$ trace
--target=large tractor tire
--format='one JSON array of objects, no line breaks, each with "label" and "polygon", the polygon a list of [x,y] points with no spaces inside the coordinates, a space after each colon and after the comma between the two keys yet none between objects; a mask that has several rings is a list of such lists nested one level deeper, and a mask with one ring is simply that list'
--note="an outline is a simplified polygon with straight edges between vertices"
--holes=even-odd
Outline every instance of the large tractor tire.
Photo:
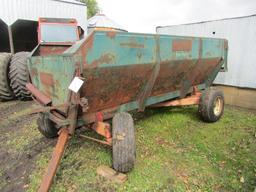
[{"label": "large tractor tire", "polygon": [[29,52],[20,52],[13,55],[10,65],[9,77],[10,81],[10,85],[16,97],[21,100],[29,100],[31,99],[31,95],[27,89],[26,88],[26,84],[30,82],[30,78],[28,69],[27,64],[27,58],[29,54]]},{"label": "large tractor tire", "polygon": [[208,122],[215,122],[219,120],[223,114],[224,110],[224,97],[223,92],[215,88],[209,88],[204,91],[201,96],[200,101],[198,108],[198,111],[200,116],[203,121]]},{"label": "large tractor tire", "polygon": [[52,122],[49,118],[49,114],[47,113],[40,113],[38,118],[37,121],[38,129],[42,135],[43,135],[47,138],[54,138],[58,136],[58,130],[55,125],[54,122]]},{"label": "large tractor tire", "polygon": [[135,147],[135,140],[134,127],[134,123],[132,117],[129,113],[123,112],[122,113],[118,113],[113,117],[112,126],[112,139],[113,137],[112,144],[113,166],[113,167],[116,171],[125,173],[130,171],[133,169],[135,162],[135,152],[136,154]]},{"label": "large tractor tire", "polygon": [[8,77],[9,67],[9,63],[11,58],[11,54],[9,53],[0,53],[0,100],[3,101],[12,100],[14,97],[14,95],[10,86],[10,83]]}]

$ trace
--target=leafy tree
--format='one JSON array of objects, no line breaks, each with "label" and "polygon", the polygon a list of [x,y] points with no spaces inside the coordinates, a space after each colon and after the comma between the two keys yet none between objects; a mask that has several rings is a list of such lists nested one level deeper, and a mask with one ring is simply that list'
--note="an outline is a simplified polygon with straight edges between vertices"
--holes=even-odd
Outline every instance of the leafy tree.
[{"label": "leafy tree", "polygon": [[82,2],[86,4],[87,6],[87,17],[89,18],[93,16],[97,13],[99,9],[98,4],[96,0],[79,0]]}]

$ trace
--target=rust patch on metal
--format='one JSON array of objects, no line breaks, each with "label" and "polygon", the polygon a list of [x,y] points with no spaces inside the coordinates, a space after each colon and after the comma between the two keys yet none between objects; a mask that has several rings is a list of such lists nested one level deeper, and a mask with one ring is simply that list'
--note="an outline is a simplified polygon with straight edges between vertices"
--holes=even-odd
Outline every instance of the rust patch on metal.
[{"label": "rust patch on metal", "polygon": [[219,63],[221,58],[212,58],[210,59],[202,59],[196,64],[191,72],[191,73],[188,77],[188,78],[192,83],[193,85],[198,84],[200,84],[206,80],[214,70]]},{"label": "rust patch on metal", "polygon": [[153,89],[151,95],[151,96],[155,96],[167,93],[173,91],[184,89],[183,81],[187,81],[191,86],[201,84],[207,79],[219,63],[220,58],[212,58],[210,59],[201,59],[197,61],[193,60],[179,61],[166,61],[161,63],[161,68]]},{"label": "rust patch on metal", "polygon": [[29,83],[25,85],[27,86],[26,87],[29,91],[36,99],[38,102],[46,106],[47,105],[51,104],[52,100],[51,102],[51,99],[46,96],[36,88],[33,84]]},{"label": "rust patch on metal", "polygon": [[89,51],[90,50],[92,49],[94,42],[94,33],[96,32],[92,32],[86,39],[85,42],[84,42],[79,50],[78,55],[80,55],[82,58],[82,62],[85,67],[88,64],[86,58],[87,60],[87,55]]},{"label": "rust patch on metal", "polygon": [[34,78],[38,76],[38,73],[36,68],[31,68],[30,73],[31,78]]},{"label": "rust patch on metal", "polygon": [[54,80],[52,74],[43,72],[42,71],[39,75],[40,77],[40,81],[41,79],[42,84],[49,86],[53,86],[54,84]]},{"label": "rust patch on metal", "polygon": [[[102,109],[101,111],[103,114],[103,120],[106,120],[112,118],[114,115],[118,110],[118,107],[120,106],[117,106],[112,108]],[[82,117],[86,122],[90,123],[97,122],[97,118],[96,116],[98,112],[94,112],[90,113],[84,113],[83,112]]]},{"label": "rust patch on metal", "polygon": [[131,42],[127,43],[120,43],[120,46],[124,47],[135,48],[144,48],[145,47],[144,44],[139,44],[135,42]]},{"label": "rust patch on metal", "polygon": [[117,33],[117,32],[113,30],[114,31],[110,31],[106,32],[106,34],[109,38],[114,39]]},{"label": "rust patch on metal", "polygon": [[40,46],[38,52],[39,50],[39,55],[42,56],[50,55],[54,55],[58,54],[56,55],[62,54],[65,50],[69,48],[71,46],[49,46],[43,45],[45,46]]},{"label": "rust patch on metal", "polygon": [[56,88],[56,84],[54,80],[53,75],[49,73],[48,73],[43,72],[39,73],[40,80],[43,86],[44,94],[50,98],[54,97],[58,98],[58,95],[56,95],[54,89]]},{"label": "rust patch on metal", "polygon": [[95,67],[99,65],[104,63],[106,64],[110,64],[115,62],[115,56],[113,54],[107,53],[103,55],[99,58],[93,61],[91,64],[92,67]]},{"label": "rust patch on metal", "polygon": [[84,44],[82,46],[80,50],[83,50],[87,48],[90,49],[93,47],[94,37],[94,32],[90,35],[88,35],[90,36],[86,38],[88,39],[86,39]]},{"label": "rust patch on metal", "polygon": [[114,107],[128,102],[137,100],[143,87],[144,87],[152,72],[154,66],[151,64],[145,64],[143,65],[134,65],[124,66],[95,68],[91,68],[87,66],[83,71],[83,76],[86,77],[86,86],[81,88],[81,96],[88,99],[89,106],[88,113],[94,112],[105,109]]},{"label": "rust patch on metal", "polygon": [[178,40],[173,40],[172,45],[172,51],[191,51],[192,49],[192,40],[182,40],[182,39],[180,40],[176,39]]},{"label": "rust patch on metal", "polygon": [[178,61],[174,61],[173,60],[169,61],[161,62],[161,64],[160,71],[155,83],[154,87],[152,91],[151,96],[155,96],[163,94],[168,92],[175,91],[178,89],[180,89],[185,76],[187,71],[189,70],[189,66],[193,64],[193,60]]}]

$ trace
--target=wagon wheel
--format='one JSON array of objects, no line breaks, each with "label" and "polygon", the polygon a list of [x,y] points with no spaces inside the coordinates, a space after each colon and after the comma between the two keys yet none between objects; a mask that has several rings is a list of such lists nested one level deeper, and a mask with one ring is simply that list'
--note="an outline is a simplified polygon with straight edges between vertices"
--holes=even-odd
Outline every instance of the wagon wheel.
[{"label": "wagon wheel", "polygon": [[54,122],[52,122],[49,118],[49,114],[47,113],[40,113],[38,118],[37,121],[38,129],[42,135],[43,135],[48,138],[53,138],[58,136],[58,130],[55,126]]},{"label": "wagon wheel", "polygon": [[214,88],[209,88],[211,89],[206,89],[202,94],[199,105],[198,110],[199,114],[204,122],[215,122],[219,120],[223,114],[224,110],[224,99],[223,92]]},{"label": "wagon wheel", "polygon": [[112,126],[113,124],[112,131],[112,138],[113,138],[112,142],[113,148],[112,147],[113,163],[113,167],[116,171],[125,173],[130,171],[133,169],[135,162],[135,140],[134,129],[134,125],[132,117],[129,113],[121,112],[123,113],[118,113],[113,117]]}]

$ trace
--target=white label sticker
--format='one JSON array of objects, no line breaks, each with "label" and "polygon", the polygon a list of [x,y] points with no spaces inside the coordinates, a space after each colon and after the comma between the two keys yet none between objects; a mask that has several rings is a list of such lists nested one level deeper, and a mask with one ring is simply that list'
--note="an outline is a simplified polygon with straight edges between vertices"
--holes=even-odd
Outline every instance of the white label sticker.
[{"label": "white label sticker", "polygon": [[76,93],[78,92],[82,85],[83,85],[84,81],[82,80],[78,77],[74,77],[74,78],[68,88],[70,90]]}]

